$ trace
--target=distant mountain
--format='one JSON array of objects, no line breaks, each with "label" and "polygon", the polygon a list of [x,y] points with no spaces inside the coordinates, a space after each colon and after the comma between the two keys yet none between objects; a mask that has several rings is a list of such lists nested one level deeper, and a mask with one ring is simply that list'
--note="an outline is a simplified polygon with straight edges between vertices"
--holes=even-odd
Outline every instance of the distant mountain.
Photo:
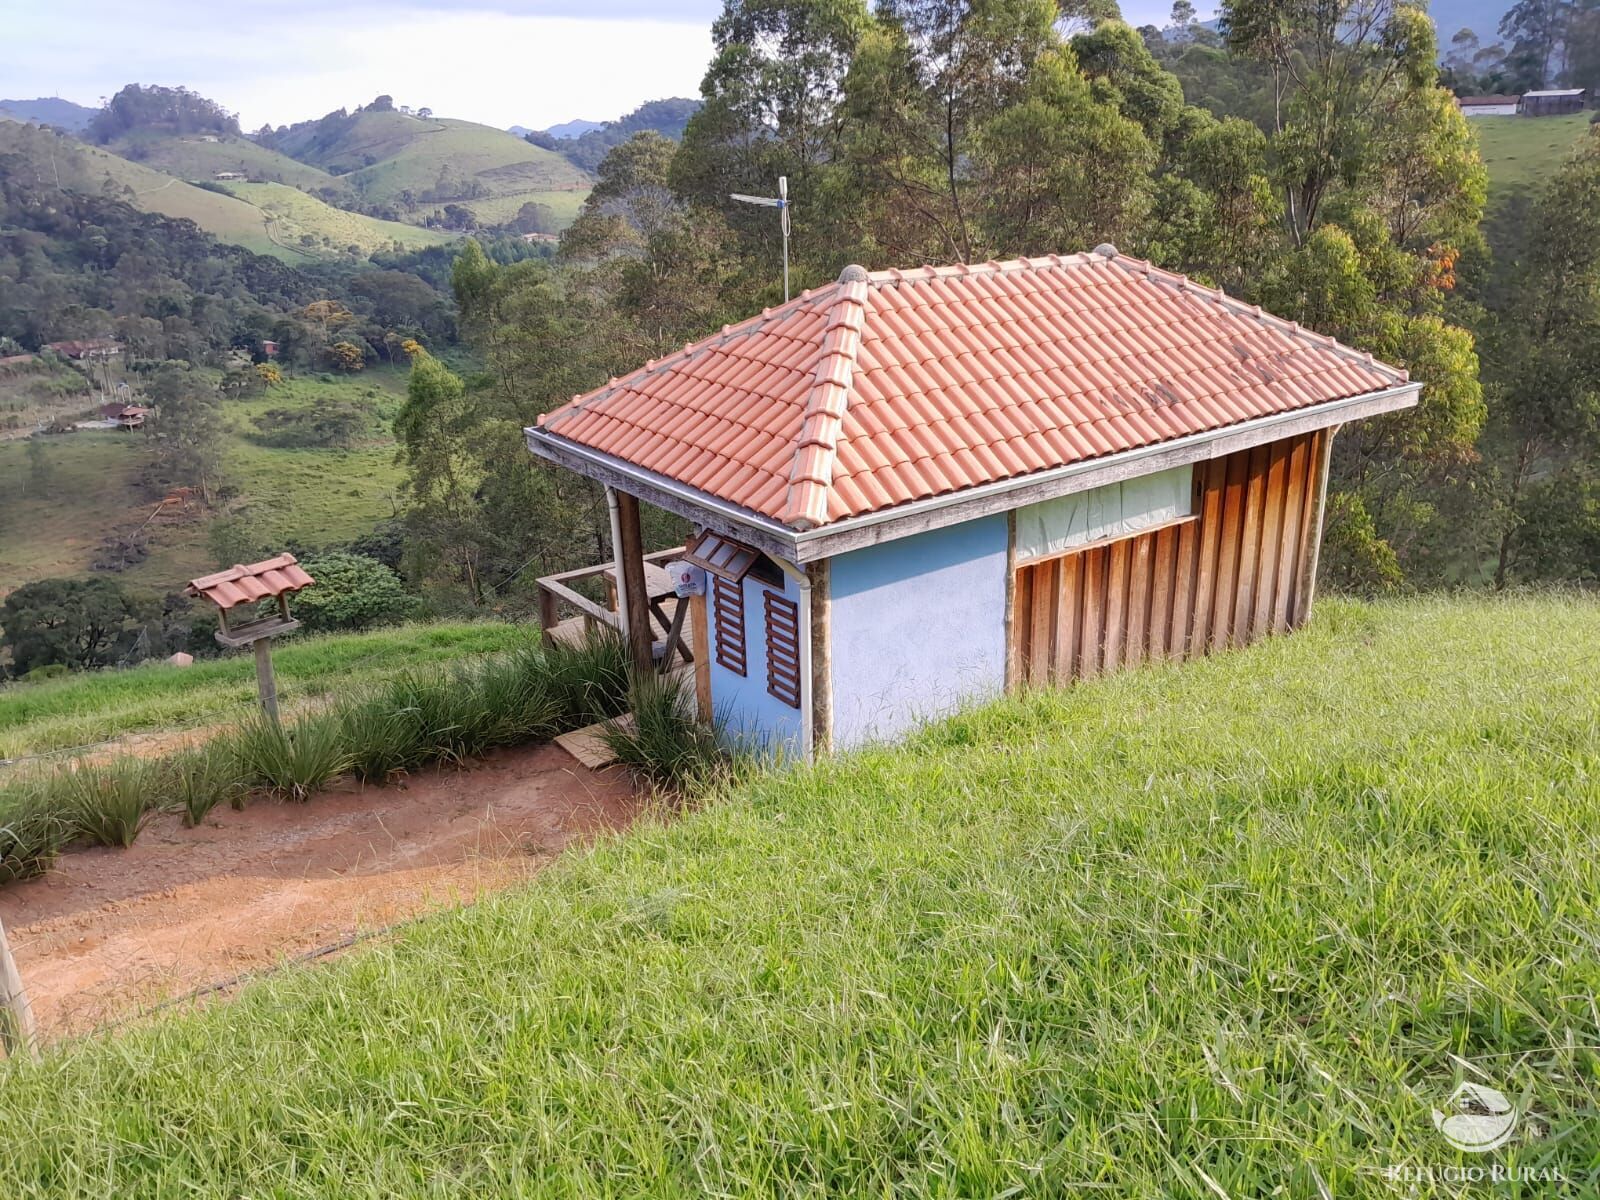
[{"label": "distant mountain", "polygon": [[624,117],[590,130],[561,147],[561,152],[576,165],[592,173],[610,150],[640,131],[654,131],[674,140],[680,140],[689,120],[700,107],[700,100],[676,97],[646,103]]},{"label": "distant mountain", "polygon": [[19,119],[57,127],[73,133],[82,132],[99,110],[56,97],[27,99],[0,99],[0,111]]},{"label": "distant mountain", "polygon": [[581,119],[575,119],[566,122],[551,126],[543,131],[558,139],[576,139],[587,133],[602,128],[605,123]]}]

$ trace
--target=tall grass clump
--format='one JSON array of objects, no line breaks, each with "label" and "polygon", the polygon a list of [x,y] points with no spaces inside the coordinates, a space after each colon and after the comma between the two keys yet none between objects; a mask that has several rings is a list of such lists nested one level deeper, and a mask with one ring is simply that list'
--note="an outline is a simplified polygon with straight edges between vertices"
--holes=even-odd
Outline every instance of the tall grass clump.
[{"label": "tall grass clump", "polygon": [[630,689],[632,721],[608,721],[600,736],[622,766],[654,787],[681,794],[702,790],[733,771],[739,763],[726,748],[719,723],[706,724],[697,719],[693,694],[680,681],[653,673],[637,676]]},{"label": "tall grass clump", "polygon": [[30,776],[0,793],[0,884],[34,876],[48,869],[68,837],[68,826],[42,778]]},{"label": "tall grass clump", "polygon": [[615,716],[624,711],[629,699],[630,658],[626,643],[620,632],[601,627],[576,644],[557,643],[542,650],[542,664],[546,685],[568,728],[576,728]]},{"label": "tall grass clump", "polygon": [[241,769],[242,778],[276,796],[296,802],[304,802],[349,768],[350,758],[343,743],[342,724],[336,714],[312,714],[279,726],[263,718],[254,718],[231,736],[229,747]]},{"label": "tall grass clump", "polygon": [[245,770],[238,757],[224,740],[215,740],[178,756],[169,763],[166,800],[182,814],[184,826],[196,827],[215,806],[224,802],[241,808],[249,786]]},{"label": "tall grass clump", "polygon": [[164,787],[165,764],[126,756],[100,762],[81,762],[61,769],[50,779],[49,788],[67,825],[69,838],[80,837],[100,846],[128,848],[155,810]]}]

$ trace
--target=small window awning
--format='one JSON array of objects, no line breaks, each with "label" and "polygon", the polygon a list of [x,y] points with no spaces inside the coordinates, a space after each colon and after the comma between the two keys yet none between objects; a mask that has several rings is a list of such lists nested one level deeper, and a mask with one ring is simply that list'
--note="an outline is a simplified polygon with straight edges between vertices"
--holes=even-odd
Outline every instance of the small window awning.
[{"label": "small window awning", "polygon": [[740,583],[760,556],[760,552],[733,539],[724,537],[708,529],[701,532],[687,543],[683,559],[702,568],[711,574],[733,583]]}]

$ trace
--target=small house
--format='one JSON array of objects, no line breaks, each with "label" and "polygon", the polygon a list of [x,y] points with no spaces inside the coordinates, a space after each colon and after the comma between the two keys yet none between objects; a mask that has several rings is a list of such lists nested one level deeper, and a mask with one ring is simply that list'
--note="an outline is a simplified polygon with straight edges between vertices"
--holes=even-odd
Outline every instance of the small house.
[{"label": "small house", "polygon": [[147,418],[153,410],[148,407],[118,401],[101,405],[99,409],[101,418],[124,430],[135,430],[143,428]]},{"label": "small house", "polygon": [[1581,88],[1554,89],[1526,92],[1520,98],[1518,112],[1524,116],[1543,116],[1564,115],[1582,111],[1586,106],[1586,90]]},{"label": "small house", "polygon": [[1514,116],[1518,114],[1521,97],[1516,95],[1482,95],[1457,97],[1457,106],[1464,116],[1470,118],[1494,116]]},{"label": "small house", "polygon": [[113,339],[105,338],[56,341],[46,344],[44,348],[72,361],[90,361],[107,359],[121,354],[122,349],[119,343]]},{"label": "small house", "polygon": [[235,171],[224,171],[215,171],[213,175],[213,180],[218,182],[239,181],[246,181],[248,177],[245,172]]},{"label": "small house", "polygon": [[[617,605],[577,604],[591,621],[617,619],[640,667],[678,652],[691,658],[698,706],[744,736],[801,757],[895,736],[962,703],[1026,686],[1063,683],[1160,659],[1182,659],[1297,628],[1312,609],[1331,439],[1341,424],[1416,405],[1421,384],[1359,351],[1104,245],[1089,254],[873,273],[852,265],[835,281],[687,347],[557,408],[525,432],[531,452],[606,485],[612,515]],[[683,547],[647,556],[640,540],[640,502],[683,516],[694,531]],[[666,559],[689,599],[676,601],[650,579]],[[684,604],[692,633],[679,649]]]}]

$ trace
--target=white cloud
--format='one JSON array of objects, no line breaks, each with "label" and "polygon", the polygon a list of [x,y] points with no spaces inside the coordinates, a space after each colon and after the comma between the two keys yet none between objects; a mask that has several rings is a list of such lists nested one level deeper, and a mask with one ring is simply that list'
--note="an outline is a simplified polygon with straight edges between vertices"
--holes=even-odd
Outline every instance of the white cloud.
[{"label": "white cloud", "polygon": [[517,123],[539,127],[572,118],[607,119],[621,115],[645,101],[673,95],[695,95],[710,54],[709,18],[686,13],[678,19],[521,15],[475,7],[459,10],[367,4],[295,10],[251,1],[227,6],[226,17],[199,18],[192,5],[74,4],[78,20],[38,5],[20,17],[17,42],[30,48],[7,72],[4,93],[16,97],[57,94],[91,105],[126,82],[183,84],[239,112],[244,127],[288,123],[366,102],[379,93],[392,93],[397,103],[431,107],[440,114],[502,126]]}]

